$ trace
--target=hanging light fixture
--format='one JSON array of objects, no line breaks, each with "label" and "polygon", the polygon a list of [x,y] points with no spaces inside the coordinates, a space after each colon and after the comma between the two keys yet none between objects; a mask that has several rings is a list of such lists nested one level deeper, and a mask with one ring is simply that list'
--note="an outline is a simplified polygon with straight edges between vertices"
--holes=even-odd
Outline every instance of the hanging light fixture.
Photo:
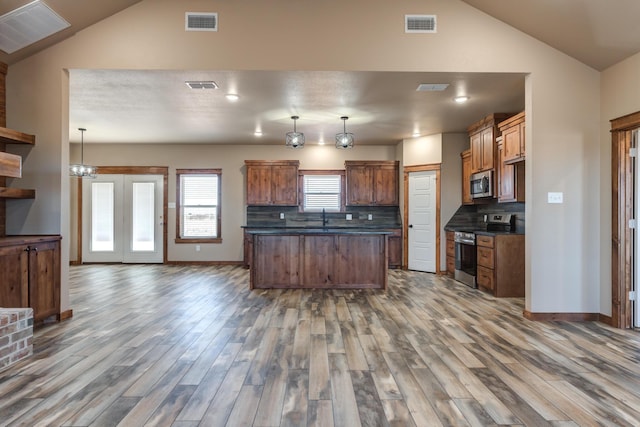
[{"label": "hanging light fixture", "polygon": [[348,149],[353,148],[354,141],[354,137],[353,133],[346,133],[346,120],[349,118],[346,116],[342,116],[340,120],[343,120],[343,132],[336,134],[335,140],[336,142],[336,148],[341,149]]},{"label": "hanging light fixture", "polygon": [[70,164],[69,169],[70,176],[78,177],[83,178],[96,178],[96,167],[87,165],[84,164],[83,153],[84,146],[83,143],[83,136],[86,129],[84,128],[77,128],[81,133],[81,164]]},{"label": "hanging light fixture", "polygon": [[305,137],[303,133],[296,131],[296,120],[299,119],[299,116],[291,116],[291,118],[294,122],[294,128],[293,132],[286,132],[286,146],[289,148],[299,149],[304,147]]}]

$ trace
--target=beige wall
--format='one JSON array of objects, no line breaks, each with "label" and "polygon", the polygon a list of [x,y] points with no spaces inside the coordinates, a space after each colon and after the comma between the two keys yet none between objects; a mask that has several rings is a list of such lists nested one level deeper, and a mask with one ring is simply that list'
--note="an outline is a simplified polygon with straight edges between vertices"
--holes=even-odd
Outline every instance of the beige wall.
[{"label": "beige wall", "polygon": [[611,176],[611,153],[610,120],[629,114],[640,111],[640,53],[606,70],[602,74],[601,84],[602,100],[601,106],[600,139],[601,139],[599,164],[600,178],[598,190],[602,201],[599,209],[600,217],[600,235],[601,261],[600,280],[602,284],[600,295],[601,301],[601,313],[611,315]]},{"label": "beige wall", "polygon": [[[68,84],[65,68],[165,69],[363,70],[380,71],[517,72],[530,73],[526,80],[527,146],[527,240],[526,309],[535,312],[599,312],[603,263],[600,256],[601,230],[605,221],[601,216],[602,193],[598,192],[601,170],[600,73],[457,0],[409,0],[401,2],[367,0],[307,2],[238,0],[233,2],[194,0],[145,0],[40,53],[10,67],[7,79],[8,126],[37,135],[38,143],[27,156],[21,186],[37,188],[37,200],[9,204],[7,225],[10,232],[63,233],[63,309],[69,308],[67,284],[69,244],[69,179],[65,176],[68,163]],[[185,32],[183,28],[184,11],[218,11],[221,31],[214,33]],[[402,30],[403,14],[438,14],[438,33],[429,35],[404,34]],[[545,203],[548,191],[564,191],[565,203],[559,206]]]},{"label": "beige wall", "polygon": [[[245,225],[246,206],[245,201],[245,177],[244,160],[300,160],[300,169],[344,169],[345,160],[395,160],[395,146],[356,147],[352,150],[336,150],[333,145],[320,146],[316,145],[305,146],[304,150],[293,150],[280,146],[261,146],[251,145],[235,146],[152,144],[92,144],[85,147],[85,162],[99,166],[169,166],[168,191],[168,202],[176,202],[176,183],[175,170],[182,168],[222,168],[222,209],[221,213],[222,225],[221,230],[223,242],[219,244],[200,244],[201,250],[196,253],[195,244],[176,244],[176,213],[174,208],[168,209],[168,238],[167,257],[169,261],[241,261],[243,257],[242,248],[242,240],[243,236],[241,226]],[[76,232],[70,232],[71,259],[77,255]],[[77,226],[75,206],[72,206],[71,229],[76,230]],[[74,148],[72,158],[77,158],[77,144],[73,144]]]}]

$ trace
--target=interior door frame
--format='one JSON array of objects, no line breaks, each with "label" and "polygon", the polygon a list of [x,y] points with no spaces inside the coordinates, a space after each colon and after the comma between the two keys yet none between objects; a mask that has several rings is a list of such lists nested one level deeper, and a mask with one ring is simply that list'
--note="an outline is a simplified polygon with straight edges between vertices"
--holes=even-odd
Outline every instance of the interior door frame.
[{"label": "interior door frame", "polygon": [[612,219],[611,230],[612,234],[611,285],[611,295],[612,311],[611,318],[601,314],[600,320],[618,328],[632,328],[632,305],[629,299],[629,293],[632,289],[633,257],[633,241],[632,232],[629,226],[629,221],[634,218],[633,194],[634,190],[633,175],[633,163],[629,154],[629,150],[632,144],[633,131],[640,128],[640,111],[622,117],[611,120],[612,150]]},{"label": "interior door frame", "polygon": [[409,204],[409,174],[413,172],[436,171],[436,239],[435,243],[436,269],[436,274],[442,274],[440,259],[441,247],[441,225],[441,164],[427,164],[423,165],[403,166],[404,181],[403,186],[404,201],[403,206],[403,256],[402,269],[408,270],[408,226]]},{"label": "interior door frame", "polygon": [[[167,252],[168,242],[168,231],[167,227],[168,221],[168,167],[144,166],[99,166],[97,169],[97,174],[102,175],[110,174],[129,175],[163,175],[163,243],[163,260],[162,264],[167,264],[168,260]],[[82,242],[83,238],[82,223],[82,216],[83,212],[82,207],[82,197],[83,183],[85,179],[77,179],[78,184],[77,233],[77,261],[73,264],[82,264]]]}]

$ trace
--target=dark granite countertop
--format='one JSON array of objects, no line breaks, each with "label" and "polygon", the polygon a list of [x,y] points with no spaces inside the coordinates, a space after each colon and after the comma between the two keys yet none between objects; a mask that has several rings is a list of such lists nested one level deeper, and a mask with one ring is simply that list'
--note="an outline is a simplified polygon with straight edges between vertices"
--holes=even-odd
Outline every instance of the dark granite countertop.
[{"label": "dark granite countertop", "polygon": [[333,230],[386,230],[402,228],[402,225],[382,225],[360,226],[336,226],[332,225],[324,227],[318,225],[310,226],[294,226],[272,225],[246,225],[240,227],[248,230],[253,229],[276,230],[326,230],[324,229]]},{"label": "dark granite countertop", "polygon": [[263,227],[257,228],[249,227],[245,227],[246,232],[250,234],[273,235],[283,234],[284,235],[306,235],[329,234],[349,234],[353,235],[362,234],[375,234],[379,235],[388,234],[393,234],[393,231],[386,231],[389,229],[371,228],[329,228],[293,227]]},{"label": "dark granite countertop", "polygon": [[495,231],[477,230],[479,231],[474,231],[474,234],[481,235],[493,236],[500,235],[523,235],[526,233],[503,231]]}]

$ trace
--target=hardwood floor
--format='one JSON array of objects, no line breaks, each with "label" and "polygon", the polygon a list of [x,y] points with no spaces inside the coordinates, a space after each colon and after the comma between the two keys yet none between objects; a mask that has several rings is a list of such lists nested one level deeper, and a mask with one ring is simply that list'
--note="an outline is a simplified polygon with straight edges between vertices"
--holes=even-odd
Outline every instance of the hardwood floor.
[{"label": "hardwood floor", "polygon": [[390,271],[388,291],[248,290],[248,270],[229,266],[87,265],[71,267],[71,305],[75,316],[68,321],[35,330],[35,356],[0,373],[0,425],[51,426],[346,426],[482,426],[495,425],[560,426],[637,426],[640,419],[640,333],[613,329],[599,323],[531,322],[522,318],[522,299],[497,299],[443,277],[399,270]]}]

